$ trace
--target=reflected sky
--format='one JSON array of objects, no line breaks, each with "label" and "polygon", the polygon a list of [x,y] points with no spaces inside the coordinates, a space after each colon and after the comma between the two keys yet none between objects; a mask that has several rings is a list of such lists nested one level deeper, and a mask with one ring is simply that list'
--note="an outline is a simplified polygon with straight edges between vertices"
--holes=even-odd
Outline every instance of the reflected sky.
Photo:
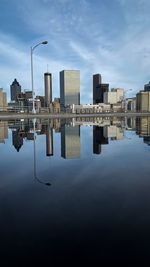
[{"label": "reflected sky", "polygon": [[[149,239],[150,181],[149,177],[150,169],[150,148],[149,144],[150,136],[150,118],[117,119],[91,118],[63,121],[49,121],[45,120],[23,121],[0,121],[0,168],[1,172],[0,179],[0,219],[1,253],[7,263],[13,256],[14,260],[24,257],[30,260],[36,256],[36,260],[42,261],[51,258],[51,263],[61,262],[72,257],[76,260],[79,256],[83,259],[95,261],[98,263],[120,261],[124,258],[128,260],[149,259],[149,247],[147,243]],[[6,258],[9,253],[10,258]]]}]

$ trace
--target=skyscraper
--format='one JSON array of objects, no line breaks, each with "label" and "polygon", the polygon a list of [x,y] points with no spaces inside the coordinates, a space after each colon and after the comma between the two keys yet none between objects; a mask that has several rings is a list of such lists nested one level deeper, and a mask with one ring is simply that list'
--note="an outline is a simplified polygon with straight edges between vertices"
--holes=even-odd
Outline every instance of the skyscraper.
[{"label": "skyscraper", "polygon": [[10,87],[11,95],[11,100],[13,101],[17,101],[18,97],[18,96],[21,92],[21,86],[17,80],[18,79],[14,79],[14,80]]},{"label": "skyscraper", "polygon": [[93,77],[93,104],[94,104],[98,103],[96,102],[97,98],[98,94],[97,96],[97,90],[98,92],[97,87],[98,86],[101,84],[102,79],[100,74],[94,74]]},{"label": "skyscraper", "polygon": [[48,73],[44,73],[44,77],[45,93],[45,106],[48,107],[49,107],[51,102],[52,102],[52,74],[47,72]]},{"label": "skyscraper", "polygon": [[93,77],[93,104],[102,103],[104,103],[104,93],[109,91],[109,84],[104,84],[102,83],[102,79],[100,74],[94,74]]},{"label": "skyscraper", "polygon": [[144,85],[144,91],[146,92],[150,92],[150,81],[149,83]]},{"label": "skyscraper", "polygon": [[75,104],[76,105],[80,105],[80,71],[78,70],[64,70],[60,72],[60,100],[61,110],[62,110],[69,105]]}]

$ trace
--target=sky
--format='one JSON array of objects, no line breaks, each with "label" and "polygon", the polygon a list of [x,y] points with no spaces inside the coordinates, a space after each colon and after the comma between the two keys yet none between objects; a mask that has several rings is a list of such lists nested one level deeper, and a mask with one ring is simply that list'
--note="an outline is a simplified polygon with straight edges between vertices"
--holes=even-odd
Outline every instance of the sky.
[{"label": "sky", "polygon": [[[59,72],[64,69],[69,70],[80,70],[80,87],[81,103],[92,103],[92,75],[99,72],[102,76],[102,82],[110,84],[110,89],[114,87],[125,88],[127,97],[135,96],[136,92],[143,89],[143,86],[150,81],[150,17],[149,13],[150,9],[150,0],[45,0],[0,0],[0,88],[7,92],[8,100],[10,100],[10,85],[16,77],[23,89],[31,89],[30,58],[30,47],[35,45],[40,42],[47,40],[49,44],[38,46],[34,51],[33,57],[34,65],[34,77],[35,91],[36,95],[44,95],[44,72],[48,71],[52,73],[53,93],[53,97],[60,97],[59,86]],[[127,90],[132,88],[132,91]]]}]

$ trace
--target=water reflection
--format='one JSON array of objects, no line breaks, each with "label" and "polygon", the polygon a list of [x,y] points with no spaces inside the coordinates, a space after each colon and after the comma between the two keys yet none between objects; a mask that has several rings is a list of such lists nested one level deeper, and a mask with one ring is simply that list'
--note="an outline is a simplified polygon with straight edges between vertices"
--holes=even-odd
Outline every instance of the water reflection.
[{"label": "water reflection", "polygon": [[135,131],[136,134],[143,138],[143,142],[150,146],[150,117],[132,118],[120,119],[122,118],[81,118],[64,120],[54,119],[56,120],[36,119],[35,123],[31,120],[27,119],[23,120],[7,121],[0,121],[0,143],[5,143],[5,141],[8,137],[8,130],[10,129],[12,133],[12,144],[18,153],[21,150],[24,144],[24,141],[35,141],[36,137],[38,138],[39,135],[45,135],[45,154],[48,158],[54,156],[53,141],[53,132],[61,134],[61,157],[67,159],[75,159],[80,158],[80,127],[85,126],[89,126],[93,127],[93,154],[101,154],[102,150],[102,146],[109,144],[109,141],[117,140],[121,140],[127,137],[126,136],[125,131]]},{"label": "water reflection", "polygon": [[86,259],[90,258],[98,260],[98,266],[104,261],[120,256],[121,262],[124,257],[136,257],[147,251],[147,258],[149,258],[149,246],[147,246],[149,238],[150,181],[149,176],[150,169],[149,160],[150,152],[148,148],[150,137],[150,118],[130,118],[126,119],[112,118],[79,118],[71,120],[39,120],[9,121],[0,123],[1,157],[0,207],[1,220],[0,224],[1,232],[1,252],[3,248],[6,261],[8,254],[18,257],[26,258],[28,254],[32,255],[34,260],[40,255],[43,262],[43,258],[55,260],[59,258],[62,262],[63,257],[70,255],[73,259],[81,255]]},{"label": "water reflection", "polygon": [[5,143],[5,139],[9,138],[8,137],[8,123],[6,122],[0,122],[0,143]]},{"label": "water reflection", "polygon": [[69,125],[64,124],[62,125],[61,126],[61,156],[66,159],[70,159],[79,158],[80,156],[80,126],[78,125],[73,125],[75,126]]}]

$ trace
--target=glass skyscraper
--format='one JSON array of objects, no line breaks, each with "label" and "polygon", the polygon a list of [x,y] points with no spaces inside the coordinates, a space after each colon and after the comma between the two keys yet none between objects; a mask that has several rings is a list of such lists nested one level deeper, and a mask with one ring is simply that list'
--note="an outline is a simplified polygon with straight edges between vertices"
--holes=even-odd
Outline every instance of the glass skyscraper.
[{"label": "glass skyscraper", "polygon": [[69,105],[75,104],[76,105],[80,105],[80,71],[78,70],[64,70],[60,72],[60,102],[61,108],[62,110],[68,106]]}]

